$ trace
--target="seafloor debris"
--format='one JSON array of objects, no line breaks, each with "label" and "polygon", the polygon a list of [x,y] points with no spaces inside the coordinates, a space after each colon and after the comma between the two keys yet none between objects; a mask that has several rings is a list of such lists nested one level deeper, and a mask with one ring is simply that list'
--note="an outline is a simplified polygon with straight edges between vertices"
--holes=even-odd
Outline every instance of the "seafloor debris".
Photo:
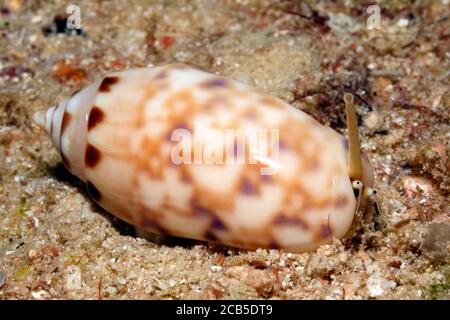
[{"label": "seafloor debris", "polygon": [[86,78],[86,73],[83,69],[75,67],[70,63],[68,63],[64,61],[58,61],[53,68],[53,73],[56,78],[61,82],[65,82],[70,80],[80,82],[85,80]]},{"label": "seafloor debris", "polygon": [[270,297],[274,289],[274,285],[276,285],[276,277],[274,273],[269,270],[262,270],[256,269],[250,266],[235,266],[226,270],[225,274],[240,281],[251,288],[252,288],[262,297]]},{"label": "seafloor debris", "polygon": [[449,252],[450,254],[450,224],[446,223],[431,223],[428,227],[427,232],[424,239],[422,243],[422,249],[425,255],[431,259],[435,263],[444,263],[442,262],[450,263],[449,258],[450,260]]}]

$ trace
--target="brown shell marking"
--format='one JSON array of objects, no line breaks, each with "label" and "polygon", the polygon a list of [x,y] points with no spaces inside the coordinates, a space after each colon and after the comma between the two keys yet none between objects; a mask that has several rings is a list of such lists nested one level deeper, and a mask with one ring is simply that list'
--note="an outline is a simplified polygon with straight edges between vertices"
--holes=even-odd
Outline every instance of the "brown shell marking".
[{"label": "brown shell marking", "polygon": [[281,248],[279,244],[274,240],[273,240],[269,243],[268,248],[271,249],[279,249]]},{"label": "brown shell marking", "polygon": [[332,234],[332,232],[331,228],[328,223],[327,223],[320,225],[320,234],[321,238],[325,239],[327,238],[331,238]]},{"label": "brown shell marking", "polygon": [[150,228],[158,232],[159,234],[164,235],[170,235],[170,231],[169,233],[163,226],[161,226],[157,220],[146,216],[142,221],[143,226],[146,227]]},{"label": "brown shell marking", "polygon": [[105,115],[103,111],[99,108],[97,106],[93,106],[90,112],[88,120],[88,132],[98,124],[103,121]]},{"label": "brown shell marking", "polygon": [[214,229],[221,230],[225,230],[227,229],[225,224],[223,223],[221,219],[216,216],[212,219],[211,224],[211,228]]},{"label": "brown shell marking", "polygon": [[212,78],[214,79],[207,80],[207,81],[200,84],[200,87],[205,89],[222,88],[226,88],[230,87],[230,84],[226,79],[222,78]]},{"label": "brown shell marking", "polygon": [[60,135],[63,136],[66,129],[72,120],[72,117],[70,113],[66,111],[65,111],[63,115],[61,126],[61,128]]},{"label": "brown shell marking", "polygon": [[192,215],[198,216],[202,215],[211,217],[210,229],[222,230],[226,230],[227,228],[226,226],[217,214],[212,210],[198,204],[195,198],[194,197],[191,201],[191,211]]},{"label": "brown shell marking", "polygon": [[259,195],[259,186],[255,185],[252,181],[244,176],[241,180],[240,191],[242,194],[247,195]]},{"label": "brown shell marking", "polygon": [[119,77],[114,76],[110,76],[103,79],[102,83],[101,83],[99,88],[99,92],[109,92],[111,91],[111,87],[119,81]]},{"label": "brown shell marking", "polygon": [[204,239],[214,242],[219,242],[219,240],[214,234],[214,233],[209,230],[208,229],[204,235],[203,234]]},{"label": "brown shell marking", "polygon": [[274,224],[277,225],[300,226],[299,227],[305,230],[308,230],[309,228],[306,222],[301,219],[298,217],[291,217],[281,214],[282,215],[278,215],[274,220]]},{"label": "brown shell marking", "polygon": [[88,144],[86,148],[85,155],[85,163],[86,167],[91,168],[95,167],[97,165],[101,158],[101,153],[97,148],[90,144]]}]

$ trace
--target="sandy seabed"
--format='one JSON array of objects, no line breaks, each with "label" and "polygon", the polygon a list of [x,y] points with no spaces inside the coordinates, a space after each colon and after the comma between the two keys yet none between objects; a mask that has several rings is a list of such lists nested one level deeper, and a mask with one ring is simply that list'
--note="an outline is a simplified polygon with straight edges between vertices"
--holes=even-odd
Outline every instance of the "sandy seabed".
[{"label": "sandy seabed", "polygon": [[[450,8],[447,1],[375,1],[381,7],[381,29],[368,30],[366,9],[373,1],[234,1],[228,0],[158,1],[76,1],[81,13],[81,31],[66,30],[66,1],[33,1],[5,0],[0,5],[0,299],[343,299],[449,299],[450,188],[449,143]],[[136,237],[132,228],[96,206],[86,193],[84,185],[66,171],[46,134],[31,122],[31,114],[67,97],[73,92],[113,70],[155,65],[176,61],[189,63],[253,85],[281,98],[341,133],[345,133],[342,93],[349,90],[356,95],[363,148],[374,165],[379,211],[372,205],[365,213],[358,215],[348,236],[310,253],[294,254],[277,250],[249,251],[225,248],[218,245],[179,239],[166,239],[154,243]]]}]

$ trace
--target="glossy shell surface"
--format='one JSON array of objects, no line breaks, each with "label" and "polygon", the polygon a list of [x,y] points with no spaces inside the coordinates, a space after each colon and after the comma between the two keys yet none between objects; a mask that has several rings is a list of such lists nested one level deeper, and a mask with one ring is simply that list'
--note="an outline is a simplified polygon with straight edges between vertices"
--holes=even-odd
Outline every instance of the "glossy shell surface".
[{"label": "glossy shell surface", "polygon": [[[75,94],[48,113],[46,126],[68,169],[84,181],[92,198],[112,214],[149,232],[209,241],[240,248],[283,248],[290,251],[312,250],[322,244],[331,242],[332,237],[342,238],[348,230],[353,220],[356,203],[348,173],[345,139],[333,130],[320,124],[306,114],[279,99],[239,82],[181,64],[171,64],[163,66],[113,73]],[[275,162],[266,162],[263,157],[257,163],[191,164],[175,164],[172,156],[178,142],[172,140],[174,130],[181,129],[195,136],[195,125],[200,122],[206,128],[237,130],[250,127],[278,132],[278,155]],[[215,139],[217,149],[229,150],[235,148],[235,142]],[[260,169],[272,166],[278,168],[274,174],[262,175]],[[183,150],[191,150],[194,163],[194,145],[184,145]],[[196,134],[201,141],[211,138]]]}]

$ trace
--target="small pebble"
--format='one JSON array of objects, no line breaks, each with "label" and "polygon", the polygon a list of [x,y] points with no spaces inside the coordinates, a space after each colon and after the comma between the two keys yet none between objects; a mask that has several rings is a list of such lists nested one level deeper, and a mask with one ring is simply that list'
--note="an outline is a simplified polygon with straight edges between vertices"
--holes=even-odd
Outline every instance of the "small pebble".
[{"label": "small pebble", "polygon": [[28,256],[30,259],[34,259],[37,255],[37,254],[36,250],[32,249],[28,252]]},{"label": "small pebble", "polygon": [[364,124],[370,129],[374,131],[376,131],[380,129],[383,124],[383,120],[379,113],[375,111],[371,111],[364,120]]},{"label": "small pebble", "polygon": [[403,18],[399,20],[398,19],[397,26],[402,27],[407,27],[409,24],[409,20],[404,18]]},{"label": "small pebble", "polygon": [[105,291],[108,292],[110,297],[115,296],[117,292],[117,288],[113,286],[108,286]]},{"label": "small pebble", "polygon": [[433,223],[429,225],[429,226],[426,234],[421,246],[424,253],[433,263],[439,263],[443,262],[448,261],[449,254],[450,240],[450,224],[446,223]]},{"label": "small pebble", "polygon": [[387,289],[391,289],[396,287],[397,285],[394,281],[388,280],[383,277],[379,274],[378,273],[374,273],[368,278],[367,283],[367,287],[369,291],[369,295],[372,297],[377,297],[383,295]]},{"label": "small pebble", "polygon": [[47,294],[47,292],[43,290],[39,291],[36,292],[36,291],[31,292],[32,297],[35,299],[40,299],[44,298],[42,296],[46,294]]},{"label": "small pebble", "polygon": [[82,280],[81,271],[79,267],[77,266],[71,265],[67,267],[67,272],[68,274],[66,278],[66,288],[70,290],[76,290],[81,288]]},{"label": "small pebble", "polygon": [[36,24],[40,23],[42,20],[42,16],[36,15],[31,19],[31,23]]},{"label": "small pebble", "polygon": [[222,270],[222,267],[220,266],[211,266],[211,269],[213,272],[217,272]]},{"label": "small pebble", "polygon": [[423,192],[424,196],[429,196],[433,191],[434,188],[431,182],[431,181],[426,178],[422,177],[410,176],[404,179],[403,184],[406,195],[411,198],[412,197],[419,192]]},{"label": "small pebble", "polygon": [[438,153],[440,157],[441,157],[444,162],[447,162],[448,158],[446,152],[446,145],[442,144],[440,144],[433,146],[431,149],[437,153]]}]

